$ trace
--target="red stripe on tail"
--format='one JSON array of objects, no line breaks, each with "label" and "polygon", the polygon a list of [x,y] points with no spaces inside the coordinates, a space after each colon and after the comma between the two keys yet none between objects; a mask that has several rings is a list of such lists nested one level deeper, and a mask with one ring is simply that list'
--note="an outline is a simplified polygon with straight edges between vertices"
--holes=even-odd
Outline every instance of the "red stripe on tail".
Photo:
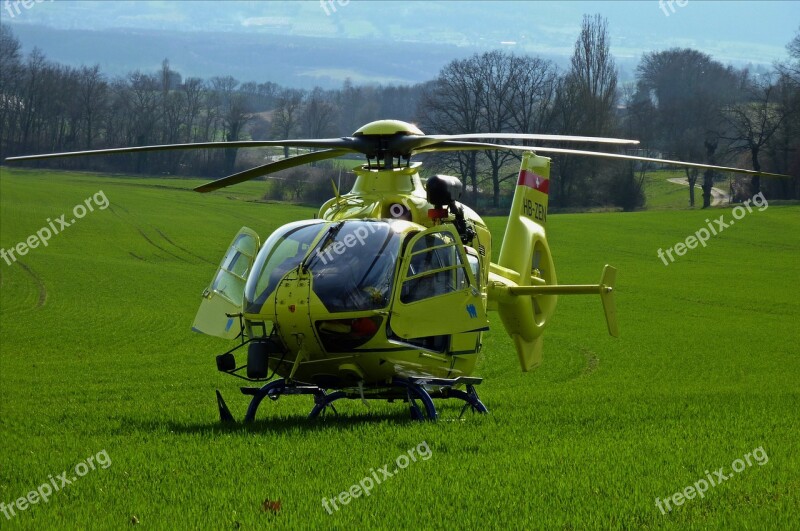
[{"label": "red stripe on tail", "polygon": [[531,171],[524,169],[520,171],[518,185],[523,185],[541,192],[545,194],[549,194],[549,179],[539,175]]}]

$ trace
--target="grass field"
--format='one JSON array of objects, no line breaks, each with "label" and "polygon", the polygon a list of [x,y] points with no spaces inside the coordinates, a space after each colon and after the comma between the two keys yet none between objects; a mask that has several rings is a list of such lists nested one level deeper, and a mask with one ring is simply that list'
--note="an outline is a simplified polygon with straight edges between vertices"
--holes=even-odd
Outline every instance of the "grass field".
[{"label": "grass field", "polygon": [[[8,505],[65,472],[77,480],[10,518],[0,514],[2,529],[123,528],[136,523],[150,529],[504,528],[726,528],[795,528],[800,520],[800,383],[800,287],[800,206],[775,206],[751,213],[667,267],[656,255],[731,210],[690,210],[550,216],[548,231],[560,282],[596,282],[605,262],[619,268],[617,302],[621,338],[609,338],[597,299],[562,297],[545,339],[545,363],[536,372],[521,374],[513,347],[494,314],[476,374],[486,379],[478,389],[491,414],[456,420],[460,407],[440,403],[441,422],[413,423],[402,404],[346,402],[338,406],[340,416],[309,423],[310,397],[286,397],[262,405],[255,426],[224,428],[219,425],[213,391],[219,387],[237,418],[243,417],[247,402],[235,380],[216,371],[214,357],[230,343],[189,331],[202,292],[235,232],[244,224],[266,236],[284,222],[313,216],[314,209],[255,202],[261,182],[205,196],[187,190],[199,180],[162,180],[2,169],[0,176],[0,248],[10,248],[101,191],[111,206],[97,208],[11,265],[0,263],[0,501]],[[407,452],[422,447],[431,452],[329,516],[322,504]],[[747,453],[760,460],[663,515],[656,504],[722,468],[727,476]],[[489,221],[498,243],[506,220],[492,217]],[[104,466],[79,465],[91,456]]]},{"label": "grass field", "polygon": [[[689,201],[688,186],[682,186],[668,181],[669,178],[687,178],[684,170],[660,170],[647,172],[644,185],[645,189],[646,205],[647,210],[662,209],[688,209]],[[695,192],[696,209],[702,207],[702,190],[698,188]],[[726,192],[729,188],[729,184],[725,181],[719,181],[713,185]],[[698,180],[698,184],[702,184],[702,175]]]}]

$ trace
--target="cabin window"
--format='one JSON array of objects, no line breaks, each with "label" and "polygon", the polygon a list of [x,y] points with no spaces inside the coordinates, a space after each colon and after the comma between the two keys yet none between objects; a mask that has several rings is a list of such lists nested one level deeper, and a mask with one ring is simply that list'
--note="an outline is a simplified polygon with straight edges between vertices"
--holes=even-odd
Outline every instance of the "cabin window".
[{"label": "cabin window", "polygon": [[248,234],[240,234],[229,249],[211,286],[214,291],[221,294],[230,301],[241,303],[241,297],[244,291],[246,279],[256,252],[257,242],[255,238]]},{"label": "cabin window", "polygon": [[458,244],[450,233],[446,232],[428,234],[416,242],[411,252],[412,257],[408,267],[401,292],[401,302],[406,304],[462,290],[469,287],[469,280],[457,246]]}]

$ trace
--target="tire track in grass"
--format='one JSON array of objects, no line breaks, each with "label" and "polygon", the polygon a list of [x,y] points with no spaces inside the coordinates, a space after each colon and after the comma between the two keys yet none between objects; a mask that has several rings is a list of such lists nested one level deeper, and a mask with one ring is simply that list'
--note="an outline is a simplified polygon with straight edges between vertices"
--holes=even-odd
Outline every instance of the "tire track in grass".
[{"label": "tire track in grass", "polygon": [[594,350],[581,346],[576,350],[570,349],[571,355],[574,355],[574,361],[564,368],[564,372],[553,380],[559,383],[567,383],[574,382],[583,378],[591,377],[598,369],[600,364],[600,359]]},{"label": "tire track in grass", "polygon": [[189,261],[178,255],[162,247],[151,240],[140,227],[134,226],[141,236],[149,243],[154,247],[175,258],[181,261],[186,263],[190,263]]},{"label": "tire track in grass", "polygon": [[[167,242],[171,245],[183,252],[206,263],[213,265],[218,265],[202,256],[198,255],[191,251],[175,243],[163,232],[157,227],[154,227],[157,233]],[[123,205],[113,204],[112,205],[117,207],[124,211],[126,214],[130,215],[129,210],[122,206]],[[144,260],[140,257],[139,257],[132,253],[131,254],[135,257]]]},{"label": "tire track in grass", "polygon": [[588,376],[592,375],[597,369],[599,365],[600,361],[595,352],[587,348],[582,348],[581,350],[586,360],[586,367],[584,368],[583,375]]},{"label": "tire track in grass", "polygon": [[155,229],[162,238],[170,244],[189,255],[198,259],[206,263],[213,265],[219,265],[201,256],[196,254],[189,250],[175,243],[166,235],[162,231],[156,227]]},{"label": "tire track in grass", "polygon": [[192,263],[180,256],[159,245],[149,238],[141,227],[137,224],[129,220],[127,220],[117,212],[116,207],[126,212],[130,216],[127,210],[123,207],[112,203],[109,208],[110,211],[122,221],[137,230],[137,231],[147,243],[166,254],[186,263]]},{"label": "tire track in grass", "polygon": [[39,275],[31,268],[21,260],[17,260],[17,262],[23,270],[31,276],[37,286],[38,294],[38,298],[36,308],[42,308],[46,303],[48,296],[46,286]]}]

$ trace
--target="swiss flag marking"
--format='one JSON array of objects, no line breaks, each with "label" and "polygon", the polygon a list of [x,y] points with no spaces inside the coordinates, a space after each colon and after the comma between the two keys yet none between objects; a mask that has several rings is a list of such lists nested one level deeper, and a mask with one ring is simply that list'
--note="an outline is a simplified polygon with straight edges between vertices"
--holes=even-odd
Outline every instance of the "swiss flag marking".
[{"label": "swiss flag marking", "polygon": [[549,194],[549,179],[539,175],[531,171],[524,169],[520,171],[518,185],[524,185],[541,192],[545,194]]}]

